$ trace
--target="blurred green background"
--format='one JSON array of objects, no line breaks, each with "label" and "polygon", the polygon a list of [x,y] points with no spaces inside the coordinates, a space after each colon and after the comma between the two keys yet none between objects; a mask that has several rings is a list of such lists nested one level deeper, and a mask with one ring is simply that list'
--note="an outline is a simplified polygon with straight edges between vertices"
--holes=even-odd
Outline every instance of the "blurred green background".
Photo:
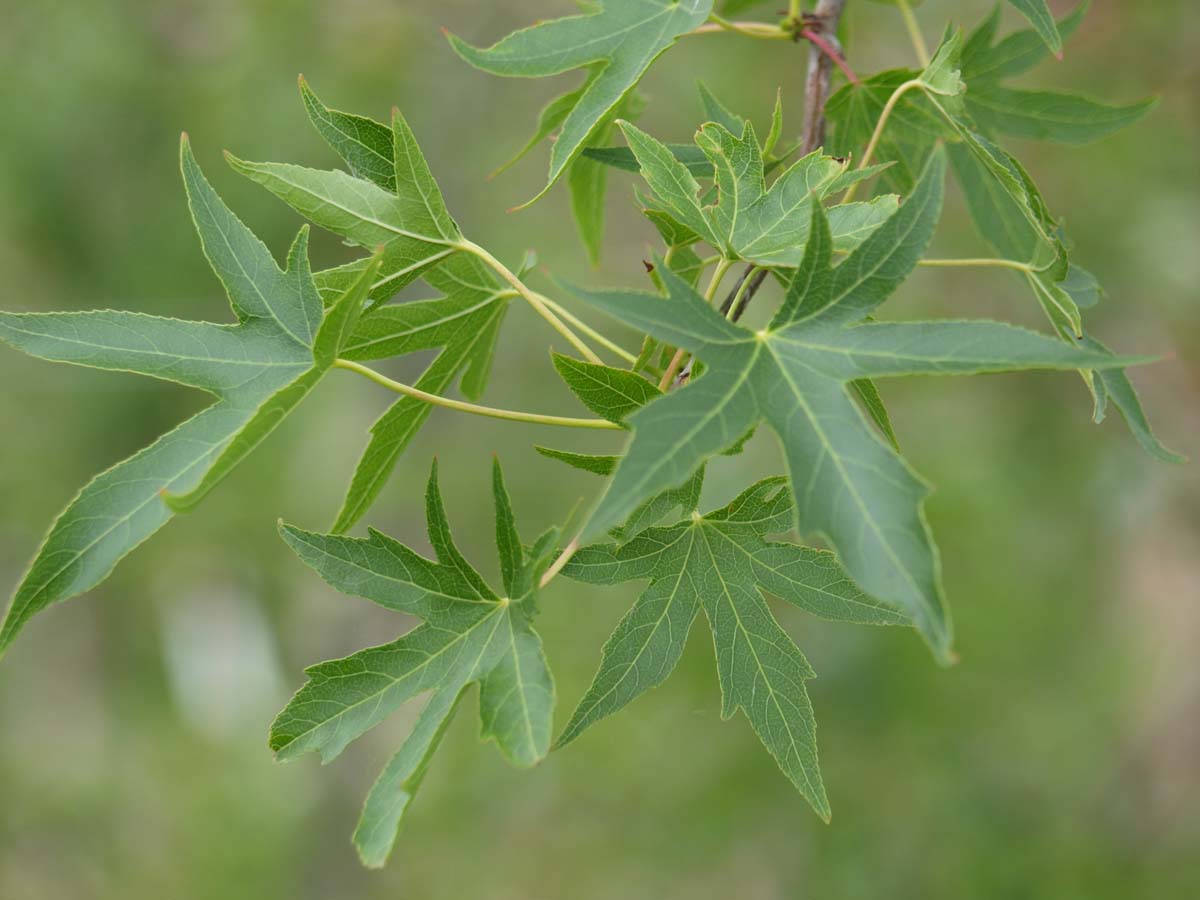
[{"label": "blurred green background", "polygon": [[[273,765],[265,730],[310,663],[391,639],[408,623],[328,589],[276,539],[277,516],[314,528],[329,524],[371,422],[391,398],[348,374],[334,377],[195,514],[176,521],[90,595],[40,616],[0,666],[0,896],[6,900],[101,898],[595,898],[1004,897],[1103,898],[1200,896],[1200,486],[1195,467],[1171,467],[1146,458],[1117,421],[1094,427],[1084,387],[1070,374],[891,381],[883,386],[908,457],[938,487],[928,506],[958,627],[959,666],[940,671],[910,633],[819,624],[788,607],[778,612],[821,676],[811,684],[834,823],[825,827],[781,776],[742,718],[722,724],[710,644],[701,626],[671,681],[530,773],[511,770],[477,738],[473,711],[459,716],[415,805],[388,869],[363,872],[348,840],[366,790],[415,714],[409,708],[322,770],[314,760]],[[223,166],[219,150],[328,167],[336,161],[307,124],[294,85],[301,70],[330,105],[383,117],[393,103],[404,109],[465,232],[510,260],[535,247],[545,265],[574,279],[638,284],[651,233],[632,208],[632,177],[613,178],[605,270],[593,273],[566,222],[565,189],[521,214],[503,211],[534,194],[544,173],[544,150],[494,182],[483,177],[522,143],[542,102],[571,83],[490,79],[458,62],[437,30],[444,25],[478,44],[572,7],[566,0],[340,0],[192,0],[1,3],[0,264],[7,310],[118,308],[222,320],[229,312],[192,233],[176,168],[178,132],[189,130],[200,161],[230,204],[281,254],[299,222],[286,208]],[[1168,355],[1133,375],[1166,443],[1200,457],[1200,18],[1185,0],[1137,4],[1098,0],[1061,63],[1047,63],[1026,79],[1126,102],[1156,92],[1164,101],[1141,125],[1087,149],[1015,145],[1110,295],[1091,317],[1094,333],[1125,351]],[[14,586],[49,522],[90,475],[133,452],[204,403],[202,395],[148,380],[32,361],[0,351],[0,583]],[[368,520],[422,549],[421,490],[431,455],[439,454],[450,513],[467,554],[493,572],[487,453],[501,454],[524,530],[533,535],[598,485],[532,453],[531,442],[596,448],[590,439],[435,411]],[[702,74],[726,101],[764,121],[779,85],[794,134],[799,128],[805,52],[722,35],[685,41],[650,73],[644,126],[665,139],[684,140],[700,119],[693,81]],[[588,684],[605,637],[637,589],[588,590],[560,580],[544,597],[541,625],[559,684],[560,723]],[[555,336],[523,306],[511,306],[487,403],[579,415],[544,354]],[[1000,316],[1040,326],[1031,298],[1005,272],[919,272],[894,301],[895,313]],[[911,51],[894,9],[851,0],[849,57],[861,73],[910,62]],[[756,440],[747,456],[715,465],[706,493],[714,505],[777,465],[770,440]],[[972,256],[981,249],[953,195],[934,252]],[[971,26],[990,4],[929,0],[918,12],[931,41],[949,17]],[[343,260],[349,252],[325,235],[313,247],[318,266]],[[402,377],[420,360],[386,367]]]}]

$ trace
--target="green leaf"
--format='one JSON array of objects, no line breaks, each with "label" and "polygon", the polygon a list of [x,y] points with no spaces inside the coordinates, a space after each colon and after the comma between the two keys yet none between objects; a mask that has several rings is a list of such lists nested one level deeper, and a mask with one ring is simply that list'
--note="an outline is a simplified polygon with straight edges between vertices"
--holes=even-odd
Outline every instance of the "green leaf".
[{"label": "green leaf", "polygon": [[[665,145],[674,157],[685,166],[692,175],[701,178],[711,178],[714,172],[712,162],[702,149],[694,144],[669,143]],[[713,121],[740,135],[746,120],[729,111],[702,83],[699,88],[706,121]],[[584,156],[615,168],[633,172],[640,172],[640,166],[636,157],[629,147],[587,147],[583,152]],[[782,118],[781,96],[777,93],[769,134],[763,145],[762,152],[765,161],[764,172],[768,173],[774,170],[789,152],[773,157],[772,151],[781,135],[783,125]]]},{"label": "green leaf", "polygon": [[1052,14],[1044,0],[1009,0],[1010,4],[1016,8],[1032,25],[1045,44],[1057,57],[1062,58],[1062,39]]},{"label": "green leaf", "polygon": [[395,193],[397,186],[393,153],[393,133],[388,127],[370,118],[330,109],[313,92],[304,78],[299,76],[299,86],[303,103],[313,125],[330,146],[345,160],[353,174],[377,184],[387,191]]},{"label": "green leaf", "polygon": [[[792,282],[800,297],[787,300],[788,315],[776,319],[768,329],[753,331],[728,322],[668,270],[662,269],[670,297],[630,292],[579,292],[587,302],[630,325],[691,352],[706,366],[704,375],[629,417],[635,436],[584,532],[596,537],[624,519],[644,499],[691,476],[703,462],[763,420],[779,435],[795,495],[800,531],[827,536],[855,581],[872,595],[905,611],[941,660],[950,658],[951,626],[943,602],[936,555],[921,507],[927,488],[902,459],[873,433],[846,391],[847,381],[912,374],[963,374],[1033,368],[1112,368],[1132,361],[1063,343],[1007,324],[979,322],[861,323],[915,267],[933,232],[941,208],[944,155],[936,153],[914,191],[895,214],[828,276]],[[818,205],[813,212],[820,231],[828,227]]]},{"label": "green leaf", "polygon": [[[494,276],[476,258],[458,253],[424,275],[430,285],[445,292],[443,298],[378,309],[362,318],[346,350],[345,357],[361,361],[438,348],[439,352],[414,384],[417,389],[443,395],[460,377],[462,392],[473,399],[481,395],[491,363],[498,332],[512,292],[498,284]],[[371,427],[371,438],[356,469],[332,530],[345,532],[361,518],[379,494],[397,461],[433,410],[429,403],[405,396],[394,402]]]},{"label": "green leaf", "polygon": [[[963,76],[971,86],[964,99],[967,113],[984,133],[1048,140],[1077,145],[1098,140],[1137,121],[1158,103],[1155,98],[1120,106],[1107,105],[1077,94],[1056,91],[1017,89],[1004,86],[1001,82],[1004,78],[1023,72],[1046,57],[1046,48],[1039,36],[1032,31],[1018,32],[993,45],[998,18],[994,15],[971,34],[963,48],[961,63]],[[1087,4],[1082,4],[1059,24],[1060,33],[1065,36],[1073,32],[1082,19]]]},{"label": "green leaf", "polygon": [[491,173],[490,177],[494,177],[502,173],[528,155],[536,146],[549,137],[561,126],[570,112],[578,103],[580,98],[591,82],[591,76],[582,86],[553,99],[541,110],[533,135],[529,139],[515,155]]},{"label": "green leaf", "polygon": [[617,424],[624,424],[625,417],[662,394],[656,387],[641,376],[629,371],[581,361],[558,354],[552,354],[553,363],[559,375],[570,389],[587,408],[599,416]]},{"label": "green leaf", "polygon": [[[948,152],[966,200],[968,211],[977,230],[987,245],[1002,258],[1021,259],[1038,239],[1027,226],[1027,221],[1010,196],[999,190],[975,158],[961,148],[951,146]],[[1030,273],[1023,278],[1055,329],[1065,342],[1103,350],[1103,346],[1082,332],[1077,309],[1097,303],[1101,290],[1096,278],[1072,263],[1061,282],[1054,282],[1047,273]],[[1094,372],[1083,370],[1081,375],[1096,399],[1097,421],[1103,418],[1104,399],[1111,397],[1139,444],[1154,457],[1168,461],[1179,461],[1183,458],[1163,446],[1153,434],[1146,415],[1126,374],[1121,369],[1106,369]]]},{"label": "green leaf", "polygon": [[604,647],[599,671],[556,744],[561,747],[575,739],[588,727],[664,681],[678,662],[697,611],[703,608],[712,632],[726,719],[740,708],[788,778],[826,821],[831,814],[818,767],[814,716],[803,682],[815,674],[800,651],[775,620],[762,595],[763,590],[824,619],[872,624],[904,624],[908,619],[897,610],[871,598],[854,585],[830,552],[766,540],[767,535],[789,529],[792,519],[791,500],[785,478],[770,478],[751,486],[727,506],[702,516],[698,512],[671,526],[649,528],[625,543],[592,545],[579,550],[562,572],[570,578],[597,584],[613,584],[634,579],[651,580]]},{"label": "green leaf", "polygon": [[[876,168],[850,170],[847,160],[839,160],[814,152],[793,163],[767,189],[760,148],[752,125],[747,123],[738,137],[715,122],[704,125],[697,136],[697,144],[713,165],[718,197],[715,204],[705,206],[695,179],[664,145],[627,123],[619,123],[646,179],[667,214],[720,251],[728,259],[739,259],[765,266],[795,267],[808,236],[812,204],[880,171]],[[836,248],[849,251],[858,245],[896,209],[897,198],[889,195],[864,203],[853,203],[833,207],[830,212]]]},{"label": "green leaf", "polygon": [[967,106],[975,120],[985,129],[1018,137],[1056,141],[1071,144],[1085,144],[1102,138],[1134,123],[1157,105],[1157,99],[1153,98],[1125,106],[1109,106],[1079,95],[1052,91],[1037,91],[1007,88],[986,82],[969,92]]},{"label": "green leaf", "polygon": [[[640,166],[637,158],[629,147],[588,147],[583,152],[583,157],[623,171],[640,172]],[[670,152],[692,175],[703,178],[712,177],[713,171],[712,163],[699,147],[692,144],[682,144],[673,143],[665,145]]]},{"label": "green leaf", "polygon": [[591,455],[559,450],[535,445],[534,449],[543,456],[563,462],[572,467],[580,470],[604,476],[610,475],[615,468],[620,457],[608,455]]},{"label": "green leaf", "polygon": [[[364,362],[428,350],[440,351],[414,384],[416,388],[435,394],[446,393],[460,378],[462,392],[474,400],[483,393],[499,329],[513,292],[475,257],[455,248],[462,235],[446,208],[437,185],[406,121],[395,111],[391,128],[373,120],[329,110],[302,80],[302,98],[318,130],[358,176],[281,164],[234,162],[236,168],[263,185],[315,223],[363,247],[383,246],[378,272],[370,287],[371,307],[361,315],[342,352],[346,358]],[[371,439],[357,467],[333,529],[344,532],[360,519],[381,491],[396,462],[431,413],[430,405],[412,397],[398,399],[371,428]],[[322,296],[332,299],[359,278],[367,261],[361,259],[315,275]],[[442,296],[396,306],[381,305],[420,276]]]},{"label": "green leaf", "polygon": [[[902,95],[893,110],[877,147],[876,158],[892,162],[892,166],[882,174],[881,181],[888,189],[907,193],[915,183],[937,139],[954,138],[953,132],[921,92],[911,91]],[[864,152],[887,103],[895,91],[904,84],[917,78],[920,73],[909,69],[887,70],[864,79],[858,84],[847,84],[833,94],[826,105],[826,117],[832,128],[827,148],[838,157],[853,157]]]},{"label": "green leaf", "polygon": [[858,397],[864,408],[878,427],[893,449],[899,452],[900,448],[889,415],[876,386],[871,379],[857,379],[850,382],[850,386]]},{"label": "green leaf", "polygon": [[713,94],[703,82],[698,82],[697,86],[700,95],[705,121],[717,123],[729,131],[735,133],[741,133],[745,126],[747,120],[743,117],[732,112]]},{"label": "green leaf", "polygon": [[318,170],[290,164],[246,162],[230,155],[229,162],[235,170],[263,186],[314,223],[364,248],[385,247],[384,275],[389,278],[386,286],[392,294],[421,275],[425,270],[456,252],[463,236],[445,208],[440,192],[403,117],[393,110],[393,132],[397,193],[341,171]]},{"label": "green leaf", "polygon": [[548,184],[533,200],[543,195],[558,180],[637,83],[655,59],[683,35],[702,24],[712,11],[712,0],[607,0],[591,5],[588,13],[544,22],[510,34],[488,49],[475,48],[453,35],[447,35],[456,52],[471,65],[499,76],[544,77],[582,68],[590,69],[588,82],[565,119],[551,152]]},{"label": "green leaf", "polygon": [[186,321],[118,311],[36,314],[0,313],[0,340],[39,358],[105,369],[138,373],[206,390],[217,402],[136,454],[98,476],[81,491],[55,523],[15,595],[0,632],[1,653],[31,617],[49,605],[82,594],[103,580],[121,559],[170,520],[175,511],[193,507],[300,402],[330,368],[360,308],[380,261],[369,259],[356,280],[325,314],[309,269],[305,227],[290,249],[287,269],[280,269],[269,251],[219,198],[197,165],[185,135],[181,143],[181,169],[192,215],[206,257],[224,286],[239,323],[232,325]]},{"label": "green leaf", "polygon": [[[1162,444],[1153,431],[1130,379],[1124,369],[1103,369],[1090,372],[1097,393],[1113,403],[1121,414],[1131,432],[1141,447],[1152,456],[1164,462],[1180,464],[1188,461],[1187,457],[1173,451]],[[1091,337],[1085,336],[1082,341],[1086,347],[1102,351],[1108,350],[1105,346]],[[1098,403],[1097,423],[1103,419],[1103,405]]]},{"label": "green leaf", "polygon": [[[1015,32],[995,43],[995,38],[999,26],[1001,9],[997,4],[992,12],[968,37],[963,49],[962,74],[969,85],[984,79],[997,80],[1021,74],[1031,69],[1049,56],[1049,50],[1036,31],[1029,29]],[[1056,24],[1063,40],[1073,34],[1083,20],[1090,4],[1085,0]]]},{"label": "green leaf", "polygon": [[[605,216],[605,202],[608,174],[608,167],[601,162],[581,155],[570,164],[567,179],[570,192],[572,214],[591,263],[596,267],[600,263]],[[631,92],[619,105],[610,119],[600,124],[593,139],[598,143],[606,142],[611,138],[614,119],[621,117],[634,118],[640,113],[644,105],[635,92]]]},{"label": "green leaf", "polygon": [[335,589],[422,619],[424,623],[391,643],[309,667],[307,681],[271,726],[270,745],[279,760],[288,760],[312,750],[328,761],[419,693],[432,692],[411,733],[370,791],[354,840],[365,865],[381,867],[390,853],[400,823],[463,692],[470,684],[479,683],[482,736],[495,741],[503,754],[515,765],[533,765],[549,750],[554,700],[554,685],[532,619],[537,581],[547,565],[554,535],[547,535],[528,553],[519,541],[498,462],[494,467],[498,546],[507,593],[503,598],[492,591],[453,544],[441,499],[435,462],[427,489],[427,526],[438,558],[432,561],[374,530],[367,539],[317,534],[281,524],[281,535],[298,556]]}]

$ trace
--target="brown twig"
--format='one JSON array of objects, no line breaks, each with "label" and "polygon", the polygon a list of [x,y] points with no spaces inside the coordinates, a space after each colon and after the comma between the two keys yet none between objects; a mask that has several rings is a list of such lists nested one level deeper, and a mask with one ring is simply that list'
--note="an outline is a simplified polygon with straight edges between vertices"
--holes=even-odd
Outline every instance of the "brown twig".
[{"label": "brown twig", "polygon": [[806,84],[804,126],[802,133],[801,153],[809,153],[823,145],[825,133],[824,108],[830,92],[831,73],[834,59],[820,44],[828,44],[830,48],[837,50],[836,57],[842,57],[836,35],[837,28],[846,0],[818,0],[815,10],[804,18],[804,30],[811,33],[807,79]]}]

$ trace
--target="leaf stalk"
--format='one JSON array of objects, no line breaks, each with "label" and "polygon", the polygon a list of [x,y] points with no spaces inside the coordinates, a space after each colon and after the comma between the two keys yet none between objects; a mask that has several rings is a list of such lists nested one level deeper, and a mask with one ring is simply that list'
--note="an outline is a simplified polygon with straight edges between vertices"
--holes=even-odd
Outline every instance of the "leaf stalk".
[{"label": "leaf stalk", "polygon": [[[874,155],[888,120],[900,100],[905,94],[914,89],[923,88],[923,82],[917,78],[905,82],[898,86],[893,92],[886,103],[858,166],[860,170],[867,167]],[[842,199],[842,203],[848,203],[854,198],[861,181],[850,186]]]},{"label": "leaf stalk", "polygon": [[567,340],[586,360],[597,364],[602,364],[600,357],[559,318],[549,307],[546,302],[547,298],[533,291],[513,272],[485,248],[468,239],[464,238],[455,244],[458,249],[473,254],[495,271],[516,290],[518,294],[530,304],[536,312]]},{"label": "leaf stalk", "polygon": [[334,363],[334,367],[354,372],[393,392],[414,398],[430,404],[485,417],[549,426],[609,430],[623,430],[621,426],[603,419],[574,418],[539,414],[489,407],[443,397],[391,379],[368,367],[349,360],[337,359]]},{"label": "leaf stalk", "polygon": [[[686,352],[683,348],[678,348],[672,358],[658,386],[660,391],[665,392],[670,388],[683,363]],[[733,263],[731,259],[721,257],[715,267],[705,294],[705,298],[710,304],[723,278]]]},{"label": "leaf stalk", "polygon": [[914,13],[908,0],[896,0],[896,4],[905,24],[911,42],[921,67],[926,68],[930,61],[930,55]]}]

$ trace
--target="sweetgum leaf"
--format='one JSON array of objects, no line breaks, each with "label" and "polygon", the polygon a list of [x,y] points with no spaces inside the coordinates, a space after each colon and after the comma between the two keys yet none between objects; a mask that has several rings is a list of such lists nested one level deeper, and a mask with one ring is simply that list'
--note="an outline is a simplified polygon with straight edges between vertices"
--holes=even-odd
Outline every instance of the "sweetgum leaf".
[{"label": "sweetgum leaf", "polygon": [[[639,172],[641,168],[637,158],[629,147],[604,146],[584,148],[583,157],[623,171]],[[712,177],[713,171],[712,163],[699,147],[692,144],[669,143],[665,145],[673,156],[695,177]]]},{"label": "sweetgum leaf", "polygon": [[534,200],[545,194],[563,174],[621,102],[631,92],[650,65],[682,35],[701,25],[712,11],[712,0],[606,0],[590,5],[586,14],[543,22],[513,33],[487,49],[475,48],[453,35],[447,35],[454,49],[468,63],[484,71],[503,76],[544,77],[586,67],[590,73],[588,83],[565,118],[551,152],[548,182]]},{"label": "sweetgum leaf", "polygon": [[1048,48],[1056,55],[1061,57],[1063,48],[1062,39],[1057,27],[1053,16],[1045,0],[1009,0],[1010,4],[1018,10],[1033,25],[1034,29]]},{"label": "sweetgum leaf", "polygon": [[[921,508],[927,487],[900,457],[873,433],[846,391],[846,383],[859,379],[921,374],[963,374],[1028,369],[1108,368],[1138,362],[1075,346],[1010,325],[988,322],[860,323],[906,278],[919,260],[933,232],[941,209],[944,154],[937,152],[910,197],[888,221],[834,270],[815,262],[813,276],[793,280],[794,293],[767,329],[756,332],[729,322],[665,267],[662,272],[670,297],[626,292],[578,291],[588,304],[693,354],[706,366],[704,375],[628,417],[634,438],[585,530],[585,538],[598,536],[622,521],[648,497],[691,476],[703,462],[764,420],[779,437],[787,463],[801,532],[819,532],[830,540],[854,580],[872,595],[905,611],[941,660],[950,658],[951,627],[942,596],[936,554]],[[819,203],[812,206],[814,234],[825,234],[829,226]],[[808,256],[831,241],[827,237],[809,243]]]},{"label": "sweetgum leaf", "polygon": [[427,522],[437,560],[429,560],[376,530],[366,539],[312,533],[281,523],[281,535],[298,556],[335,589],[422,619],[424,623],[393,642],[308,668],[308,681],[272,723],[269,746],[282,761],[313,751],[327,762],[417,694],[432,692],[413,729],[371,790],[353,840],[365,865],[382,866],[391,850],[401,821],[462,694],[472,684],[479,684],[481,731],[514,765],[529,766],[543,758],[549,749],[555,689],[538,634],[532,627],[537,583],[549,560],[556,535],[548,532],[527,552],[519,539],[498,461],[493,470],[498,546],[505,589],[503,598],[493,591],[453,543],[441,498],[435,461],[427,487]]},{"label": "sweetgum leaf", "polygon": [[[986,244],[1001,257],[1019,259],[1038,238],[1030,232],[1026,221],[1009,196],[994,189],[994,183],[973,157],[961,148],[952,146],[949,153],[957,179],[962,188],[973,223]],[[1045,273],[1022,273],[1022,278],[1064,342],[1102,350],[1104,346],[1085,333],[1078,335],[1071,310],[1096,303],[1101,289],[1093,276],[1071,263],[1063,281],[1055,282]],[[1095,419],[1103,420],[1106,401],[1111,399],[1140,445],[1155,458],[1170,462],[1181,462],[1184,458],[1163,445],[1154,434],[1130,380],[1124,370],[1108,368],[1094,372],[1084,369],[1080,372],[1095,399]]]},{"label": "sweetgum leaf", "polygon": [[[609,167],[594,159],[582,154],[570,164],[567,179],[571,200],[572,214],[591,263],[595,266],[600,264],[605,217],[605,202]],[[609,119],[601,123],[596,130],[595,139],[598,143],[606,142],[611,136],[615,120],[619,117],[636,118],[645,105],[634,91],[623,99]]]},{"label": "sweetgum leaf", "polygon": [[[994,14],[970,35],[963,49],[961,63],[963,76],[971,86],[965,97],[966,109],[976,124],[986,133],[1047,140],[1077,145],[1092,142],[1134,123],[1157,104],[1155,97],[1122,106],[1108,105],[1077,94],[1057,91],[1010,88],[1001,83],[1004,78],[1025,71],[1046,57],[1046,47],[1033,32],[1019,32],[994,45],[998,16]],[[1058,24],[1059,33],[1064,36],[1071,34],[1082,19],[1087,4],[1081,4]]]},{"label": "sweetgum leaf", "polygon": [[[1047,59],[1051,52],[1036,31],[1028,29],[1015,32],[996,42],[996,37],[1001,18],[1001,7],[996,5],[989,16],[969,35],[963,49],[962,74],[969,84],[985,79],[1001,79],[1022,74]],[[1089,0],[1084,0],[1056,23],[1060,35],[1064,40],[1076,31],[1088,10]]]},{"label": "sweetgum leaf", "polygon": [[[717,189],[715,204],[705,204],[694,177],[666,146],[628,123],[620,123],[643,175],[667,215],[717,249],[728,259],[739,259],[765,266],[797,266],[807,236],[813,204],[879,172],[878,168],[851,170],[846,160],[836,160],[817,151],[793,163],[767,188],[761,150],[752,125],[747,122],[738,136],[717,123],[703,125],[695,141],[712,165]],[[850,250],[857,246],[897,208],[895,196],[882,196],[868,202],[834,206],[829,213],[837,249]]]},{"label": "sweetgum leaf", "polygon": [[301,230],[289,253],[287,269],[280,269],[268,249],[222,202],[200,170],[185,136],[181,143],[181,169],[191,212],[206,257],[224,286],[238,322],[234,325],[187,321],[118,311],[35,314],[0,313],[0,340],[37,357],[104,369],[139,373],[205,390],[218,401],[130,458],[99,475],[85,487],[58,518],[21,583],[0,629],[1,653],[31,617],[45,607],[87,591],[103,580],[123,557],[158,530],[178,511],[192,508],[304,398],[329,369],[346,341],[379,267],[378,255],[366,261],[359,275],[325,313],[308,265],[306,228]]},{"label": "sweetgum leaf", "polygon": [[601,417],[617,424],[624,424],[625,417],[661,395],[657,387],[635,373],[598,364],[584,362],[559,354],[552,354],[554,366],[563,381],[587,408]]},{"label": "sweetgum leaf", "polygon": [[723,699],[723,718],[741,709],[782,770],[825,820],[831,814],[818,767],[814,716],[803,681],[815,675],[805,658],[774,618],[762,594],[763,590],[824,619],[872,624],[906,624],[907,618],[898,610],[869,597],[853,584],[831,552],[766,540],[768,535],[788,530],[793,516],[786,478],[776,477],[757,482],[725,507],[701,516],[693,505],[683,511],[692,514],[670,526],[649,528],[622,544],[597,544],[580,549],[562,571],[569,577],[594,584],[613,584],[635,579],[651,581],[604,646],[599,672],[556,743],[561,748],[598,720],[613,713],[666,679],[678,662],[697,612],[703,608],[712,632]]},{"label": "sweetgum leaf", "polygon": [[[878,143],[876,158],[890,161],[893,165],[883,173],[881,180],[889,189],[905,193],[914,185],[937,139],[954,137],[951,129],[920,92],[910,91],[902,96],[896,105]],[[857,84],[847,84],[833,94],[826,105],[826,117],[831,126],[827,149],[839,157],[851,157],[865,151],[888,100],[898,87],[918,76],[919,71],[908,69],[892,69],[864,78]]]},{"label": "sweetgum leaf", "polygon": [[[314,125],[357,176],[281,164],[233,161],[235,168],[259,182],[313,222],[362,247],[383,246],[378,272],[370,287],[371,306],[360,318],[342,354],[352,360],[369,361],[425,350],[440,350],[414,385],[432,394],[443,394],[460,378],[463,393],[474,400],[483,393],[500,325],[513,292],[476,258],[455,248],[461,236],[414,137],[403,117],[394,112],[392,126],[328,109],[302,79],[301,94]],[[358,465],[333,528],[339,532],[349,529],[367,510],[383,488],[397,460],[432,412],[429,403],[405,396],[396,401],[372,427],[370,441]],[[316,282],[323,296],[334,296],[359,276],[366,261],[360,260],[316,274]],[[396,306],[381,304],[419,276],[443,296]]]}]

